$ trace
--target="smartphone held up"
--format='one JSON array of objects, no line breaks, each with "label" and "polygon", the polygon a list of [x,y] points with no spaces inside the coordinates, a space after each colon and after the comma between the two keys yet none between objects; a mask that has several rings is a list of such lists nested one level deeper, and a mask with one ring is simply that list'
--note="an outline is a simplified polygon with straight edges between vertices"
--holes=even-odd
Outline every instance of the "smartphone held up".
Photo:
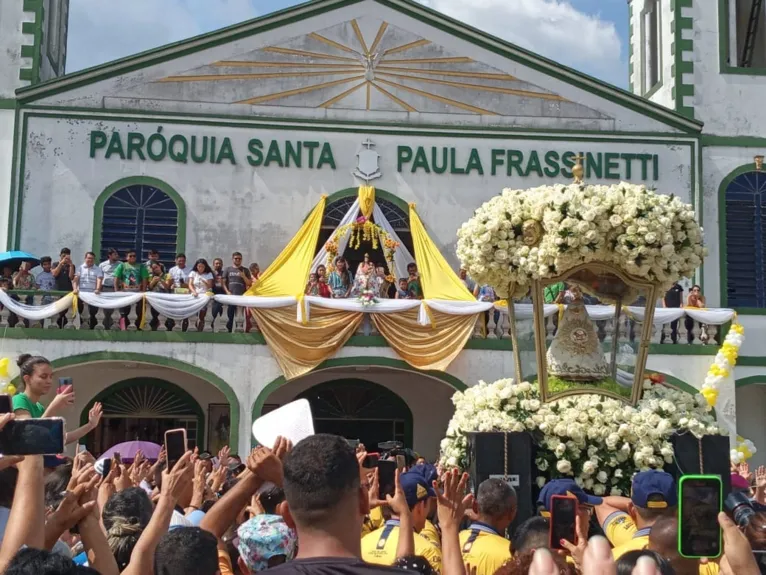
[{"label": "smartphone held up", "polygon": [[32,419],[11,420],[0,432],[0,452],[4,455],[57,455],[64,452],[66,432],[63,418],[40,418]]},{"label": "smartphone held up", "polygon": [[187,450],[187,440],[186,429],[176,429],[174,430],[165,431],[165,445],[167,457],[167,467],[170,471]]},{"label": "smartphone held up", "polygon": [[720,556],[722,551],[722,531],[718,521],[718,515],[722,510],[722,501],[723,485],[719,475],[689,475],[681,477],[679,484],[678,533],[678,551],[685,558],[716,558]]},{"label": "smartphone held up", "polygon": [[567,541],[576,545],[577,541],[576,521],[578,510],[578,501],[576,497],[555,495],[551,497],[551,504],[549,530],[549,543],[550,549],[559,550],[565,548],[560,542]]}]

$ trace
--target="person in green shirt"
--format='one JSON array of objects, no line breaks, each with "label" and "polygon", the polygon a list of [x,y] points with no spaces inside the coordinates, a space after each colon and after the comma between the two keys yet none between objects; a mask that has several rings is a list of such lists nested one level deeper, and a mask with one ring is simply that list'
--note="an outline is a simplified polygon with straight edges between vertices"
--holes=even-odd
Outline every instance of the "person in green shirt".
[{"label": "person in green shirt", "polygon": [[560,282],[547,286],[544,290],[544,302],[547,304],[558,303],[557,300],[559,294],[565,291],[566,287],[564,282]]},{"label": "person in green shirt", "polygon": [[[137,262],[137,255],[135,250],[131,250],[126,253],[127,261],[119,263],[114,272],[115,289],[118,291],[141,292],[145,292],[147,288],[147,284],[150,276],[149,271],[144,264]],[[127,329],[130,305],[121,309],[120,328],[123,330]],[[137,315],[136,328],[141,324],[143,309],[143,304],[140,302],[136,304],[136,313]]]},{"label": "person in green shirt", "polygon": [[[50,362],[42,356],[33,356],[29,354],[22,354],[17,361],[20,371],[21,381],[24,387],[23,391],[13,396],[12,401],[14,417],[18,419],[60,417],[63,410],[74,404],[74,392],[71,386],[65,387],[56,395],[46,409],[39,400],[49,393],[53,385],[53,372]],[[94,429],[100,421],[102,413],[102,407],[100,403],[96,402],[89,412],[89,418],[88,423],[66,434],[66,444],[74,443]]]}]

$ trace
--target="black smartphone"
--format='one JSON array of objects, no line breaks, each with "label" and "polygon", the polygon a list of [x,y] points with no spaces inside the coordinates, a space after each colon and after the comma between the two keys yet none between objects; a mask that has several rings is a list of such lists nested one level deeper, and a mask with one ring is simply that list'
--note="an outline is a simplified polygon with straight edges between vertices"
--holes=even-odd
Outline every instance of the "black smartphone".
[{"label": "black smartphone", "polygon": [[58,380],[58,386],[59,390],[60,390],[65,387],[70,386],[73,388],[73,378],[71,377],[60,377]]},{"label": "black smartphone", "polygon": [[65,441],[64,418],[41,418],[39,419],[26,419],[10,421],[0,432],[0,453],[7,455],[57,455],[64,452]]},{"label": "black smartphone", "polygon": [[109,474],[111,470],[112,463],[112,459],[108,458],[103,461],[103,465],[102,476],[106,478]]},{"label": "black smartphone", "polygon": [[0,394],[0,414],[11,413],[13,412],[11,395],[5,394]]},{"label": "black smartphone", "polygon": [[688,558],[716,558],[720,556],[722,551],[722,532],[717,517],[722,509],[722,481],[719,475],[691,475],[681,477],[679,484],[678,535],[678,550],[681,555]]},{"label": "black smartphone", "polygon": [[378,469],[379,491],[379,498],[385,502],[387,494],[393,496],[395,491],[395,476],[397,468],[397,464],[395,460],[379,460],[377,464]]},{"label": "black smartphone", "polygon": [[549,537],[549,545],[551,549],[564,549],[561,543],[562,539],[570,542],[577,545],[576,537],[576,520],[578,508],[578,501],[575,497],[565,496],[552,496],[551,501]]},{"label": "black smartphone", "polygon": [[187,438],[185,429],[177,429],[173,430],[165,431],[165,443],[167,458],[167,466],[168,470],[171,470],[175,464],[183,455],[187,449]]},{"label": "black smartphone", "polygon": [[362,467],[366,469],[373,469],[378,467],[379,457],[379,453],[368,453],[362,463]]}]

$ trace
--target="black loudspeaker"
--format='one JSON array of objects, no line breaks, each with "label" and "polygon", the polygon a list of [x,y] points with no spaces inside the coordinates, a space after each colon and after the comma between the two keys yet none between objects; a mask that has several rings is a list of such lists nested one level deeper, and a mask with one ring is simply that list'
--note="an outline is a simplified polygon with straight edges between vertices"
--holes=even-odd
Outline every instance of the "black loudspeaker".
[{"label": "black loudspeaker", "polygon": [[468,441],[467,453],[469,473],[474,494],[483,480],[493,477],[507,477],[517,494],[518,508],[516,517],[509,529],[509,533],[514,533],[517,526],[533,515],[535,507],[533,499],[533,479],[532,471],[534,454],[531,435],[527,433],[477,432],[466,434]]},{"label": "black loudspeaker", "polygon": [[681,475],[701,474],[718,475],[722,478],[724,499],[731,491],[730,445],[728,436],[705,436],[700,440],[690,433],[674,434],[671,439],[675,454],[675,462],[667,464],[665,470],[671,474],[677,482]]}]

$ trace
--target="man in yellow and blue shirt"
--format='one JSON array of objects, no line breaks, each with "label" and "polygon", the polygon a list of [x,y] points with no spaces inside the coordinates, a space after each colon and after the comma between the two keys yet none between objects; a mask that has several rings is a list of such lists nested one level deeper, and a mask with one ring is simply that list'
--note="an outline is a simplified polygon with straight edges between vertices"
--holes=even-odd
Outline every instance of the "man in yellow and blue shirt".
[{"label": "man in yellow and blue shirt", "polygon": [[[427,513],[428,498],[437,497],[431,485],[427,483],[421,474],[410,472],[400,475],[400,484],[411,511],[413,526],[415,531],[414,538],[414,554],[424,557],[435,571],[440,572],[442,564],[441,550],[418,533],[425,527]],[[361,541],[362,559],[369,563],[384,565],[393,565],[397,558],[396,554],[398,545],[400,524],[397,516],[392,516],[382,527],[364,536]]]},{"label": "man in yellow and blue shirt", "polygon": [[633,479],[630,499],[609,497],[605,499],[603,504],[596,508],[597,516],[607,537],[614,547],[613,552],[614,558],[617,559],[628,551],[647,548],[652,525],[661,517],[675,515],[678,502],[678,496],[675,482],[670,474],[655,470],[637,473]]},{"label": "man in yellow and blue shirt", "polygon": [[[436,497],[431,497],[427,503],[427,517],[424,528],[418,533],[427,539],[438,548],[441,549],[441,536],[438,529],[431,520],[436,514]],[[433,485],[433,481],[438,481],[439,477],[435,466],[429,463],[424,462],[416,464],[408,472],[416,473],[422,476],[428,485]]]},{"label": "man in yellow and blue shirt", "polygon": [[464,563],[477,571],[475,575],[493,575],[501,567],[511,559],[511,542],[503,536],[515,518],[517,511],[517,499],[515,491],[506,481],[498,478],[490,478],[481,483],[477,491],[474,511],[478,513],[478,520],[472,522],[469,528],[461,532],[459,538]]}]

